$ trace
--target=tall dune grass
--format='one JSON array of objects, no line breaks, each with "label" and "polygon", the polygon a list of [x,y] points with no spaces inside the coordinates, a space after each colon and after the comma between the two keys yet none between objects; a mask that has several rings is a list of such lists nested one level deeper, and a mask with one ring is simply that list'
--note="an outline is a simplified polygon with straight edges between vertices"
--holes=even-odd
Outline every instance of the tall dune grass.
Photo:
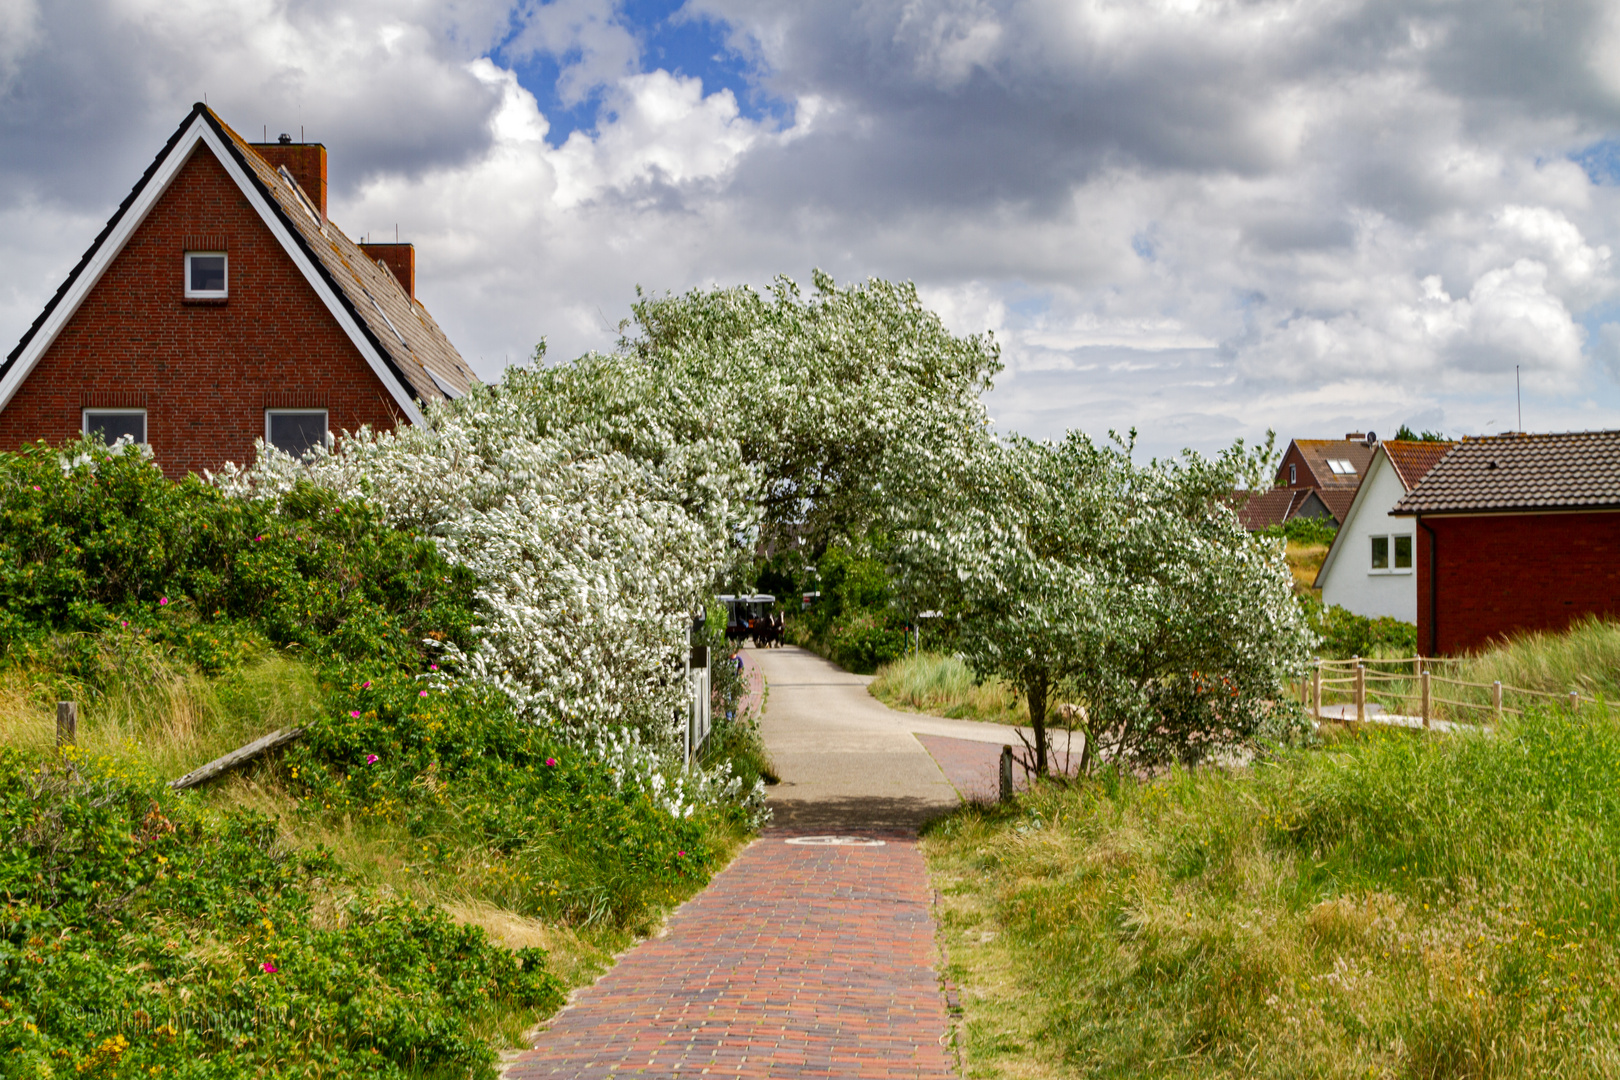
[{"label": "tall dune grass", "polygon": [[880,668],[869,687],[870,694],[892,707],[955,718],[987,721],[1011,725],[1027,725],[1029,721],[1027,702],[1010,686],[998,679],[980,683],[965,663],[957,657],[927,652],[904,657]]},{"label": "tall dune grass", "polygon": [[966,1075],[1027,1077],[1378,1077],[1399,1078],[1620,1077],[1620,720],[1596,710],[1578,716],[1556,707],[1506,721],[1493,735],[1441,736],[1383,729],[1354,732],[1242,772],[1202,769],[1146,781],[1116,776],[1083,785],[1049,785],[1005,808],[964,808],[924,840],[939,890],[948,975],[962,986]]}]

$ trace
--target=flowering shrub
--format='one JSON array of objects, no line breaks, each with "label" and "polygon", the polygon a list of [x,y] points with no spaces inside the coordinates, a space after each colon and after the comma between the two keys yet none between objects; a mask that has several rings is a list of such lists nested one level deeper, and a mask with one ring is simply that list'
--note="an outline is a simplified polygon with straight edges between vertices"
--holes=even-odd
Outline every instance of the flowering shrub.
[{"label": "flowering shrub", "polygon": [[[425,1073],[494,1076],[494,1056],[477,1027],[502,1009],[554,1009],[562,995],[539,950],[510,951],[491,942],[480,929],[457,925],[436,909],[345,887],[335,862],[325,853],[297,854],[281,847],[271,821],[248,813],[203,814],[194,796],[174,795],[155,778],[70,753],[60,761],[34,760],[0,747],[0,988],[0,1057],[7,1075],[156,1075],[190,1077],[303,1074],[310,1064],[343,1075],[401,1076]],[[341,898],[335,911],[318,912],[313,898],[335,891]]]}]

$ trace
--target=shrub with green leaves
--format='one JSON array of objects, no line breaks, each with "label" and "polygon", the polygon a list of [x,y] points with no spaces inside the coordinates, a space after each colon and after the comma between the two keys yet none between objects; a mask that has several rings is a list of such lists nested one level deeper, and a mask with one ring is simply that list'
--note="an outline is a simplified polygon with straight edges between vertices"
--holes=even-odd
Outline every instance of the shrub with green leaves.
[{"label": "shrub with green leaves", "polygon": [[419,669],[427,640],[466,645],[474,628],[473,575],[443,559],[432,542],[389,527],[375,509],[307,484],[296,485],[277,504],[230,498],[193,477],[171,482],[135,448],[114,452],[89,440],[57,450],[42,444],[0,455],[0,647],[13,661],[29,655],[66,655],[71,673],[92,679],[99,667],[97,636],[113,629],[142,633],[171,646],[205,673],[223,671],[267,643],[314,657],[380,661],[394,667]]},{"label": "shrub with green leaves", "polygon": [[505,1009],[554,1009],[562,995],[539,950],[509,951],[431,907],[347,888],[331,856],[285,848],[272,821],[244,812],[206,813],[194,795],[176,795],[154,777],[71,753],[58,760],[38,760],[0,748],[0,899],[0,1060],[7,1075],[148,1075],[214,1077],[304,1075],[312,1064],[346,1075],[493,1075],[494,1056],[480,1028]]},{"label": "shrub with green leaves", "polygon": [[1415,625],[1387,616],[1374,618],[1358,615],[1341,606],[1324,604],[1313,597],[1299,597],[1309,626],[1320,637],[1319,654],[1329,658],[1371,657],[1383,655],[1412,656],[1417,653],[1417,633]]}]

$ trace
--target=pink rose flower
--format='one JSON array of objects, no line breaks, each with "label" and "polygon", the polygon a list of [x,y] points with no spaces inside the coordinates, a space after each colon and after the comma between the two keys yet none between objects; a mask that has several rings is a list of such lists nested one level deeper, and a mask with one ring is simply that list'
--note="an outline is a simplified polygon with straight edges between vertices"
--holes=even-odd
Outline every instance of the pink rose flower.
[{"label": "pink rose flower", "polygon": [[555,767],[557,764],[557,759],[553,758],[547,758],[544,764],[548,767]]},{"label": "pink rose flower", "polygon": [[375,764],[379,759],[378,755],[371,754],[366,757],[366,764],[369,765]]},{"label": "pink rose flower", "polygon": [[271,974],[277,973],[279,969],[272,962],[267,960],[261,963],[260,967],[263,972]]},{"label": "pink rose flower", "polygon": [[160,606],[168,605],[170,599],[165,596],[160,599]]},{"label": "pink rose flower", "polygon": [[428,696],[428,691],[424,690],[419,692],[419,696],[424,697]]},{"label": "pink rose flower", "polygon": [[351,710],[349,715],[354,718],[358,718],[362,715],[359,710]]}]

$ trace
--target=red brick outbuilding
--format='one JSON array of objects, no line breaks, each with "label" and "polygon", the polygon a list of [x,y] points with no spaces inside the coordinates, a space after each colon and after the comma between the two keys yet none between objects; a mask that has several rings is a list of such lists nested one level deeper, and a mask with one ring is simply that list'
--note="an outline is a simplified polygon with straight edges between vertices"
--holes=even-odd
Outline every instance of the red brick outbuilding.
[{"label": "red brick outbuilding", "polygon": [[1391,514],[1416,518],[1416,572],[1419,650],[1429,656],[1470,651],[1523,631],[1560,631],[1584,616],[1620,617],[1620,431],[1553,434],[1516,433],[1462,440],[1397,504]]},{"label": "red brick outbuilding", "polygon": [[182,123],[0,369],[0,448],[13,449],[43,439],[54,444],[91,432],[146,443],[169,476],[218,469],[228,461],[251,462],[257,438],[296,453],[333,433],[422,422],[424,403],[458,397],[472,385],[472,372],[414,294],[414,250],[409,244],[363,245],[350,240],[326,217],[326,149],[321,144],[248,143],[200,103]]}]

